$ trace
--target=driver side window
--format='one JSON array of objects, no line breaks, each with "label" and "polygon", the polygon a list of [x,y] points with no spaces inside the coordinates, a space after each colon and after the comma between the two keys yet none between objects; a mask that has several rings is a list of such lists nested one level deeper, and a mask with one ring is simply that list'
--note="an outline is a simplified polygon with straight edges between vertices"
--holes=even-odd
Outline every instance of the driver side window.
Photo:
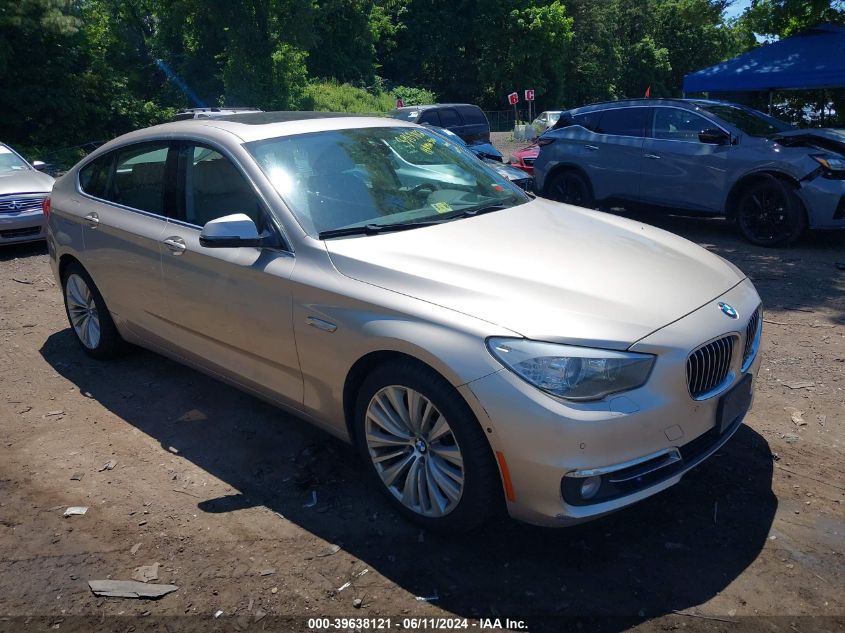
[{"label": "driver side window", "polygon": [[188,145],[182,153],[182,158],[184,186],[183,221],[202,228],[210,220],[237,213],[244,213],[252,219],[260,232],[266,228],[266,224],[261,204],[252,186],[228,158],[211,148],[199,145]]}]

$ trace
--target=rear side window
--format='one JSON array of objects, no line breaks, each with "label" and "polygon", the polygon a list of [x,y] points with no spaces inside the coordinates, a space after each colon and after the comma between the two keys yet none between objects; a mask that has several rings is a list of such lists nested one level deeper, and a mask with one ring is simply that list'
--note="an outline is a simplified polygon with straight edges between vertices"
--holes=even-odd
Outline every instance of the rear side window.
[{"label": "rear side window", "polygon": [[598,121],[601,115],[601,112],[587,112],[569,116],[571,115],[565,115],[561,117],[555,125],[554,130],[569,125],[579,125],[591,131],[596,132],[598,128]]},{"label": "rear side window", "polygon": [[477,107],[460,107],[460,114],[463,118],[465,124],[480,125],[489,125],[485,115],[481,109]]},{"label": "rear side window", "polygon": [[118,204],[160,215],[164,215],[166,165],[170,147],[169,142],[157,142],[127,147],[118,151],[110,184],[105,198]]},{"label": "rear side window", "polygon": [[639,108],[618,108],[605,111],[601,113],[601,117],[598,122],[596,132],[609,135],[643,137],[649,108],[640,107]]},{"label": "rear side window", "polygon": [[114,153],[108,153],[94,160],[80,170],[79,175],[79,182],[80,188],[84,193],[97,198],[106,199],[109,180]]},{"label": "rear side window", "polygon": [[422,112],[416,122],[420,124],[426,124],[438,126],[441,126],[441,122],[440,117],[437,110],[431,109]]},{"label": "rear side window", "polygon": [[440,111],[441,126],[445,128],[463,125],[461,119],[457,111],[452,108],[443,108]]}]

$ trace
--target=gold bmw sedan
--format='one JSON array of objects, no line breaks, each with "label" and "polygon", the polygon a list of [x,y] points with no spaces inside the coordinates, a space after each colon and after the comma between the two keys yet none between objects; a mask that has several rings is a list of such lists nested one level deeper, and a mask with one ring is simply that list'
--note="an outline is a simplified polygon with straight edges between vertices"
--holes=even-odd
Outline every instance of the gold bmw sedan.
[{"label": "gold bmw sedan", "polygon": [[99,360],[115,356],[131,342],[176,359],[277,405],[358,446],[377,485],[401,513],[428,529],[467,530],[504,508],[514,518],[541,525],[562,526],[615,511],[669,487],[732,437],[751,405],[762,323],[760,300],[751,282],[728,262],[671,233],[611,215],[531,197],[461,147],[419,125],[394,120],[309,113],[250,113],[215,119],[180,121],[130,133],[102,146],[56,182],[49,204],[48,245],[54,273],[62,286],[69,322],[83,350]]}]

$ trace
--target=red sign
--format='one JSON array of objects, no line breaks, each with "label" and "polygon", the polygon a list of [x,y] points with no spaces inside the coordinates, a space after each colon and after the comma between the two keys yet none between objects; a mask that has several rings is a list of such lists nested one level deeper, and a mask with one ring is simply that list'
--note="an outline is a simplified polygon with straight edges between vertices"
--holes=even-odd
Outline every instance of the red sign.
[{"label": "red sign", "polygon": [[396,108],[400,108],[405,107],[405,103],[404,102],[401,98],[397,98],[396,101]]},{"label": "red sign", "polygon": [[532,89],[529,89],[525,90],[525,100],[528,101],[533,101],[534,99],[534,90]]},{"label": "red sign", "polygon": [[518,93],[514,92],[508,95],[508,99],[510,104],[512,105],[516,105],[519,101]]}]

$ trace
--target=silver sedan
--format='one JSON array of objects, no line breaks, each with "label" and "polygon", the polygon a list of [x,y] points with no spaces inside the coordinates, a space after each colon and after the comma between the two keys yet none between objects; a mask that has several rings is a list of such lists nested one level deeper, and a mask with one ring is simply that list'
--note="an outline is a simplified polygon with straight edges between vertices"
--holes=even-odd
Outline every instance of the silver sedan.
[{"label": "silver sedan", "polygon": [[0,244],[36,241],[44,239],[46,226],[44,210],[45,201],[52,187],[54,181],[52,177],[39,171],[16,152],[7,145],[0,143]]},{"label": "silver sedan", "polygon": [[69,321],[83,349],[94,358],[111,358],[132,342],[178,360],[274,403],[357,446],[376,483],[398,511],[425,527],[447,530],[471,529],[501,510],[534,524],[560,526],[605,515],[667,488],[730,439],[751,405],[762,321],[759,297],[750,281],[735,266],[678,236],[631,221],[530,196],[445,138],[414,124],[392,120],[297,113],[256,113],[172,123],[124,135],[99,149],[58,180],[53,191],[48,240],[53,270],[62,287]]}]

